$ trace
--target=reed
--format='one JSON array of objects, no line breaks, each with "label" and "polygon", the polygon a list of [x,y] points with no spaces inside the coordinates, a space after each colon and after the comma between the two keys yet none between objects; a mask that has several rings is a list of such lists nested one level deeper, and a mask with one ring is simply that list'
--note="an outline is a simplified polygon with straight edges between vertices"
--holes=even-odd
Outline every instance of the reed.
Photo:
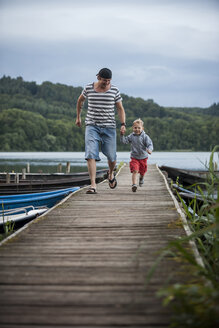
[{"label": "reed", "polygon": [[[190,277],[189,281],[181,282],[183,277],[179,277],[179,282],[167,285],[158,291],[157,295],[163,299],[163,304],[169,306],[173,315],[170,327],[191,328],[207,328],[219,326],[219,225],[219,191],[217,199],[214,198],[215,192],[219,185],[219,180],[214,171],[215,165],[213,161],[214,154],[219,148],[217,145],[212,151],[208,167],[208,179],[206,183],[194,186],[202,196],[204,202],[200,205],[196,198],[187,204],[182,200],[179,194],[178,195],[187,216],[188,223],[192,232],[190,236],[182,238],[169,242],[167,247],[161,251],[161,253],[152,267],[147,276],[147,284],[152,278],[158,264],[163,258],[169,255],[186,265],[187,275],[189,269]],[[202,261],[198,262],[195,256],[188,245],[190,241],[194,242],[197,248]]]},{"label": "reed", "polygon": [[0,241],[4,239],[13,233],[14,231],[15,222],[11,221],[5,221],[4,209],[4,205],[2,202],[2,209],[3,225],[3,233],[0,234]]}]

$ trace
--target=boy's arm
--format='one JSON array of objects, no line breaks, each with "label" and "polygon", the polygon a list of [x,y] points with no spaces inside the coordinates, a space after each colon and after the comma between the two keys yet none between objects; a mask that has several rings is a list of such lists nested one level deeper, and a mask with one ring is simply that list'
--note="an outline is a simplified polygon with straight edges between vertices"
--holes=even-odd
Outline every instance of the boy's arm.
[{"label": "boy's arm", "polygon": [[131,142],[130,135],[128,136],[124,136],[122,133],[120,136],[120,140],[123,144],[127,144]]},{"label": "boy's arm", "polygon": [[151,154],[153,150],[153,143],[149,136],[147,134],[145,140],[146,149],[149,154]]}]

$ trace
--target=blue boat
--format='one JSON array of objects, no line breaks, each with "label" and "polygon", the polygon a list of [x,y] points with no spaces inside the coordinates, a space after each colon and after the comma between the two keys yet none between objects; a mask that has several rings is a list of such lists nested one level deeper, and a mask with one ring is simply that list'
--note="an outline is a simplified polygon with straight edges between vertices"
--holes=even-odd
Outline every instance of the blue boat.
[{"label": "blue boat", "polygon": [[59,190],[49,192],[45,192],[34,194],[23,194],[7,196],[0,196],[0,206],[3,211],[5,210],[18,208],[30,206],[31,205],[35,207],[39,207],[46,206],[49,208],[53,207],[54,205],[60,201],[65,197],[71,193],[72,193],[80,189],[80,187],[72,187],[74,188],[70,188]]},{"label": "blue boat", "polygon": [[77,187],[69,187],[71,188],[58,189],[50,191],[37,193],[21,194],[17,194],[5,196],[0,196],[0,202],[3,200],[14,200],[28,198],[34,198],[42,196],[44,196],[61,193],[66,192],[66,193],[70,193],[75,191],[81,188]]}]

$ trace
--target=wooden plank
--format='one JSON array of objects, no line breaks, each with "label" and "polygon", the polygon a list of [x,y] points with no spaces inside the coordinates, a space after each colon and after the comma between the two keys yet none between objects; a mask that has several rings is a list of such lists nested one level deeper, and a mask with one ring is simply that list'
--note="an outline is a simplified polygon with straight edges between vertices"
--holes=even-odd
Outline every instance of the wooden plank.
[{"label": "wooden plank", "polygon": [[127,167],[122,170],[118,177],[118,187],[114,190],[110,189],[107,181],[98,185],[98,195],[87,195],[84,189],[72,196],[64,203],[32,223],[14,238],[0,247],[0,325],[10,327],[39,327],[44,328],[53,326],[58,327],[113,327],[117,326],[126,327],[167,327],[170,321],[170,313],[168,309],[162,307],[161,300],[156,297],[156,290],[166,282],[170,273],[175,272],[174,281],[185,276],[185,269],[171,259],[166,257],[159,266],[149,285],[145,288],[145,279],[148,271],[162,248],[166,246],[169,240],[185,235],[184,228],[179,224],[179,215],[162,177],[155,166],[151,164],[145,178],[145,185],[134,194],[131,190],[131,176]]}]

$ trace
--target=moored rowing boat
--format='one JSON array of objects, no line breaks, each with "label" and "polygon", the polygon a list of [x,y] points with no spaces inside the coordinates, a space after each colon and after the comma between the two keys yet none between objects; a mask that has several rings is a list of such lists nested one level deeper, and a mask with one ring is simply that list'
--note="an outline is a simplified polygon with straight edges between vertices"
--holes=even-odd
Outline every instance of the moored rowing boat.
[{"label": "moored rowing boat", "polygon": [[[0,195],[9,195],[18,194],[33,193],[37,193],[45,191],[49,191],[71,187],[89,185],[90,183],[90,178],[88,172],[80,172],[82,173],[66,174],[33,174],[27,175],[25,180],[20,179],[19,183],[13,183],[15,182],[7,183],[5,182],[6,176],[2,174],[0,174],[4,178],[4,182],[0,182]],[[100,182],[106,178],[108,170],[104,169],[105,170],[97,170],[96,179],[96,183]]]},{"label": "moored rowing boat", "polygon": [[76,191],[81,188],[79,187],[72,187],[74,188],[69,188],[61,190],[53,191],[44,193],[30,194],[18,195],[8,196],[10,197],[2,196],[0,197],[0,201],[2,208],[3,211],[6,210],[24,207],[32,205],[32,206],[36,207],[45,206],[49,207],[49,208],[53,206],[58,202],[71,193]]}]

